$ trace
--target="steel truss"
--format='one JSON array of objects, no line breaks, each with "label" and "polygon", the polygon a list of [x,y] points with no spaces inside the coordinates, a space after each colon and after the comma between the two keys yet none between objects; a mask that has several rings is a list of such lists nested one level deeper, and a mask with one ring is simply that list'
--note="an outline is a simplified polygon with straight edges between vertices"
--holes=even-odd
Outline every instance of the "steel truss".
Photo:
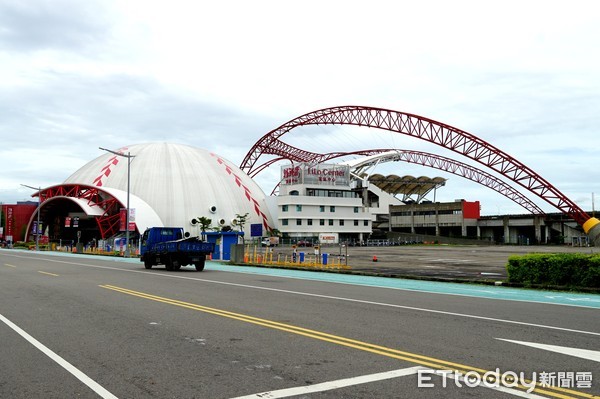
[{"label": "steel truss", "polygon": [[339,106],[314,111],[296,118],[269,132],[256,142],[239,167],[252,177],[259,173],[271,164],[273,160],[257,166],[258,160],[263,154],[274,155],[280,159],[292,159],[301,162],[313,162],[318,163],[325,159],[327,154],[316,154],[291,146],[280,140],[280,137],[296,127],[311,125],[350,125],[377,128],[411,136],[443,147],[473,160],[489,168],[536,195],[573,219],[582,226],[590,217],[582,209],[541,176],[525,165],[501,150],[474,135],[451,126],[417,115],[379,108],[360,106]]}]

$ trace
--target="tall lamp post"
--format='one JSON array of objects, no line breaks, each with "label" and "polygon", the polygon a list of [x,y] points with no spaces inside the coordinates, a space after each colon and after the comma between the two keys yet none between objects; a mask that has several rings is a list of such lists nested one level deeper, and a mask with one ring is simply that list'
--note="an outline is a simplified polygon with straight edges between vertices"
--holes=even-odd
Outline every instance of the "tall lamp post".
[{"label": "tall lamp post", "polygon": [[124,256],[128,258],[129,256],[130,258],[129,238],[130,208],[130,170],[131,160],[136,156],[129,153],[131,152],[127,152],[127,154],[121,153],[111,150],[104,148],[100,147],[98,148],[102,150],[116,155],[127,158],[127,188],[126,221],[126,227],[125,225],[126,233],[126,246]]},{"label": "tall lamp post", "polygon": [[39,246],[40,224],[41,202],[41,186],[39,187],[35,187],[23,184],[20,185],[34,190],[38,190],[38,201],[37,216],[36,237],[36,251],[39,251]]}]

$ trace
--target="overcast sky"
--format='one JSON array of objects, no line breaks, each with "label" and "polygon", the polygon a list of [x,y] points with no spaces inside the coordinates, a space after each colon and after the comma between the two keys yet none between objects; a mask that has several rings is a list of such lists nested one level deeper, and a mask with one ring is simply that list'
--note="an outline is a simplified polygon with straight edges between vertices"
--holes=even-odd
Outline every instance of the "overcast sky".
[{"label": "overcast sky", "polygon": [[[321,108],[343,105],[375,106],[424,116],[475,134],[530,167],[585,210],[592,211],[592,193],[600,197],[600,167],[598,141],[600,130],[600,5],[594,1],[347,1],[276,1],[0,0],[0,202],[9,203],[30,199],[31,191],[20,184],[44,187],[60,183],[85,164],[104,153],[97,147],[115,148],[145,142],[176,142],[211,150],[239,165],[253,144],[267,132],[296,117]],[[379,132],[375,129],[314,126],[291,131],[282,139],[301,148],[318,152],[386,148],[426,151],[468,162],[457,154],[451,155],[443,148],[405,135]],[[483,214],[527,213],[524,209],[492,190],[439,170],[400,163],[382,165],[376,173],[448,178],[447,185],[436,192],[437,201],[460,199],[481,201]],[[256,177],[268,195],[277,181],[279,168],[274,167]],[[530,198],[548,212],[557,210],[530,194]]]}]

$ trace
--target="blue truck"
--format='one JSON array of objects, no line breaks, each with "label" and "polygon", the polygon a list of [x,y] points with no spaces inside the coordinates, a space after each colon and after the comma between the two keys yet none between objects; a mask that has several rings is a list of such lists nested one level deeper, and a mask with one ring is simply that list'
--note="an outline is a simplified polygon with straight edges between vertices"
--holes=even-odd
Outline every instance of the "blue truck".
[{"label": "blue truck", "polygon": [[146,269],[150,269],[156,265],[164,264],[168,271],[174,271],[178,270],[183,266],[194,265],[197,271],[201,271],[204,269],[206,257],[213,252],[215,248],[215,244],[202,241],[199,237],[189,237],[189,233],[184,233],[184,229],[180,227],[151,227],[146,230],[142,236],[140,259],[143,262]]}]

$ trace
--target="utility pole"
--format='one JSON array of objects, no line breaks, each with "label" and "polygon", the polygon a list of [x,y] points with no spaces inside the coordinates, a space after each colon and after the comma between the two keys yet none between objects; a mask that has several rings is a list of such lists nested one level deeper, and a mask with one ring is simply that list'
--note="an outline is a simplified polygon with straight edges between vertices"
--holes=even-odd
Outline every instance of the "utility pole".
[{"label": "utility pole", "polygon": [[127,158],[127,186],[126,223],[125,230],[126,228],[126,246],[125,250],[124,257],[130,257],[129,238],[130,209],[130,172],[131,160],[136,156],[130,154],[130,151],[126,154],[107,149],[105,148],[99,147],[99,149],[115,154],[115,155]]}]

